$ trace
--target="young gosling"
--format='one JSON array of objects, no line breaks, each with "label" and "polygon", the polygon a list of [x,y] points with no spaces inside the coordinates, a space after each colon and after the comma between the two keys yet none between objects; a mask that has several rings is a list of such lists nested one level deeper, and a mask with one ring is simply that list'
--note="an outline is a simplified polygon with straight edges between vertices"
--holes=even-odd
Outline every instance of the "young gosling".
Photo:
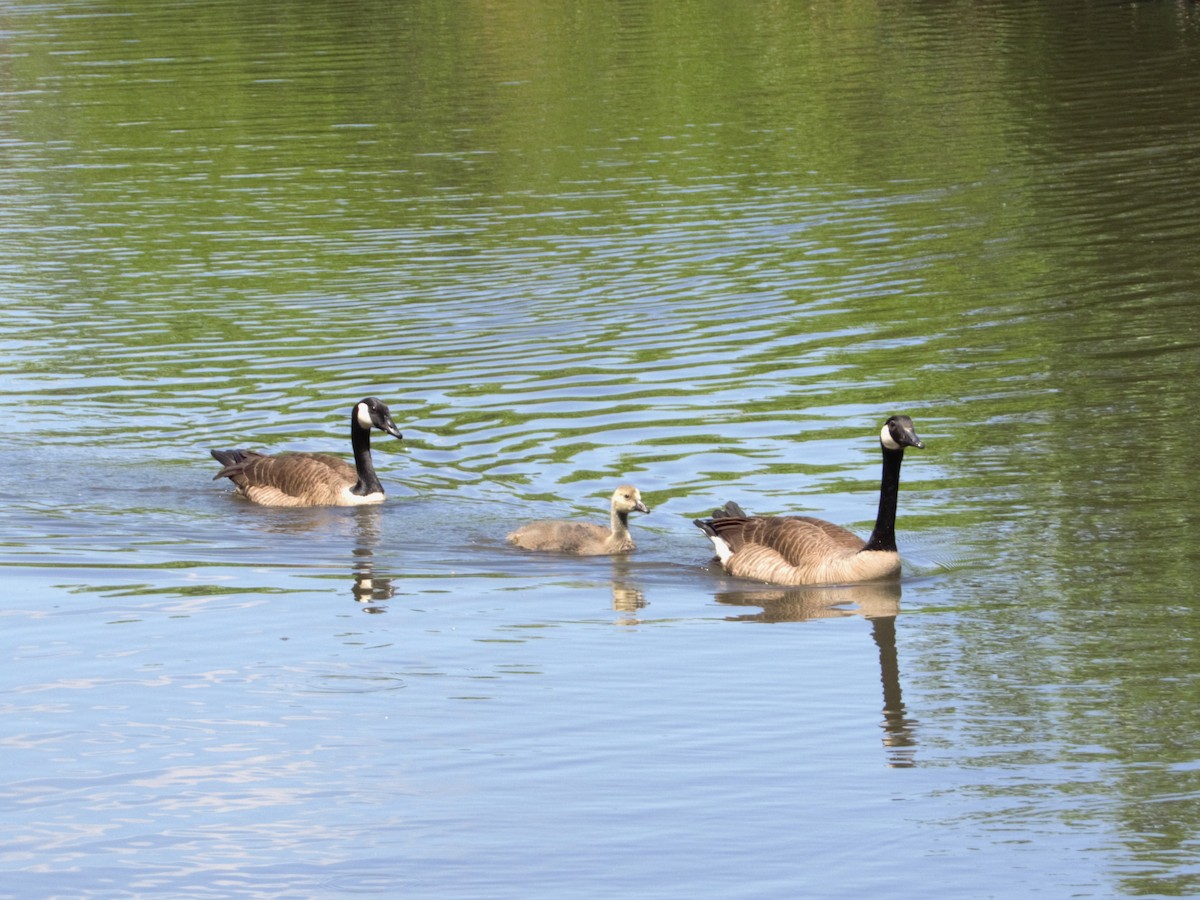
[{"label": "young gosling", "polygon": [[540,520],[525,525],[508,534],[506,540],[520,548],[537,551],[552,551],[580,555],[606,555],[630,552],[636,548],[627,524],[631,512],[650,513],[649,508],[643,503],[639,490],[632,485],[624,484],[614,490],[611,499],[609,528],[591,523],[583,523],[560,520]]}]

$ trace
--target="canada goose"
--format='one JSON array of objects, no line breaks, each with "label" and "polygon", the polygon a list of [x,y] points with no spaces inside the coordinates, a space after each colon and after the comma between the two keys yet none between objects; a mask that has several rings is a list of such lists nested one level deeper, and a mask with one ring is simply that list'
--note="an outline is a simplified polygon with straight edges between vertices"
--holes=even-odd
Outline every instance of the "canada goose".
[{"label": "canada goose", "polygon": [[636,549],[628,528],[628,516],[632,512],[650,513],[637,488],[628,484],[618,486],[611,497],[610,527],[606,528],[600,525],[559,520],[542,520],[527,524],[508,534],[507,541],[526,550],[555,551],[580,555],[600,555],[625,553]]},{"label": "canada goose", "polygon": [[749,516],[733,501],[715,511],[711,519],[693,521],[712,540],[722,567],[730,574],[782,585],[844,584],[896,577],[902,568],[895,540],[895,524],[900,470],[905,446],[924,448],[908,416],[891,416],[879,432],[883,458],[880,497],[876,523],[867,542],[846,529],[823,520],[809,517]]},{"label": "canada goose", "polygon": [[211,455],[224,466],[213,479],[227,477],[236,485],[237,493],[260,505],[279,507],[343,506],[381,503],[386,497],[373,467],[370,446],[370,432],[373,427],[400,439],[402,435],[392,420],[387,405],[373,397],[367,397],[354,405],[351,416],[351,442],[355,461],[353,466],[338,457],[320,453],[297,452],[269,455],[250,450],[212,450]]}]

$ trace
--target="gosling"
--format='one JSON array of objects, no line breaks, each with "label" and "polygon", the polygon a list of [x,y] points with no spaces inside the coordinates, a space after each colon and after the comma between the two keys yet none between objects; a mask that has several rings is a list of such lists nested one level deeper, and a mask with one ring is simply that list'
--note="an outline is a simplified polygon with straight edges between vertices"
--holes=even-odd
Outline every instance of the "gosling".
[{"label": "gosling", "polygon": [[508,542],[523,549],[537,551],[549,551],[580,555],[610,555],[632,552],[636,546],[629,531],[628,520],[631,512],[649,513],[650,509],[645,505],[637,488],[627,483],[616,488],[611,497],[609,528],[591,523],[583,523],[560,520],[540,520],[525,525],[507,535]]}]

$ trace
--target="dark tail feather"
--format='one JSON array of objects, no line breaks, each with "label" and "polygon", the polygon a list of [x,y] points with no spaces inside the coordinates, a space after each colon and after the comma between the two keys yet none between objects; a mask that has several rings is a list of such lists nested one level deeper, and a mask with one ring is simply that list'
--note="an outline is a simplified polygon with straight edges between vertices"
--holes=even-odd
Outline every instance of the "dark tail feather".
[{"label": "dark tail feather", "polygon": [[710,536],[716,536],[717,532],[714,526],[714,520],[727,519],[745,519],[750,517],[736,502],[730,501],[723,507],[715,509],[710,519],[699,519],[693,520],[693,524]]},{"label": "dark tail feather", "polygon": [[245,461],[248,457],[247,451],[241,449],[219,450],[214,449],[209,451],[213,458],[222,464],[222,470],[215,475],[213,480],[217,480],[230,474],[228,470],[233,467]]},{"label": "dark tail feather", "polygon": [[749,518],[749,516],[735,501],[729,501],[722,508],[714,509],[713,518]]}]

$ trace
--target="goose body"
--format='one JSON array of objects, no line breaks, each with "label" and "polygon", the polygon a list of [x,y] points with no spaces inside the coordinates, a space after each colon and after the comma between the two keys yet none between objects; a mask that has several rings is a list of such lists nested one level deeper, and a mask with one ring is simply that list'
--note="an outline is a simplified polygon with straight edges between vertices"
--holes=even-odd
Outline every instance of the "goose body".
[{"label": "goose body", "polygon": [[563,520],[540,520],[525,525],[508,534],[506,539],[516,546],[527,550],[560,552],[581,555],[606,555],[630,552],[636,548],[628,527],[628,517],[631,512],[649,513],[637,488],[624,483],[615,490],[611,498],[609,527],[591,523],[582,523]]},{"label": "goose body", "polygon": [[230,478],[239,494],[260,505],[279,507],[346,506],[381,503],[386,497],[374,469],[370,447],[370,431],[374,428],[401,439],[401,433],[392,421],[388,407],[374,397],[357,402],[351,413],[351,441],[354,458],[353,465],[337,457],[322,453],[290,452],[272,455],[244,449],[212,450],[211,455],[224,466],[213,479]]},{"label": "goose body", "polygon": [[732,501],[714,512],[713,518],[693,521],[711,539],[722,567],[730,574],[783,585],[845,584],[899,577],[902,565],[894,537],[900,470],[905,447],[924,448],[908,416],[894,416],[888,419],[880,433],[883,462],[879,507],[874,529],[867,541],[833,523],[812,517],[790,516],[751,516]]}]

